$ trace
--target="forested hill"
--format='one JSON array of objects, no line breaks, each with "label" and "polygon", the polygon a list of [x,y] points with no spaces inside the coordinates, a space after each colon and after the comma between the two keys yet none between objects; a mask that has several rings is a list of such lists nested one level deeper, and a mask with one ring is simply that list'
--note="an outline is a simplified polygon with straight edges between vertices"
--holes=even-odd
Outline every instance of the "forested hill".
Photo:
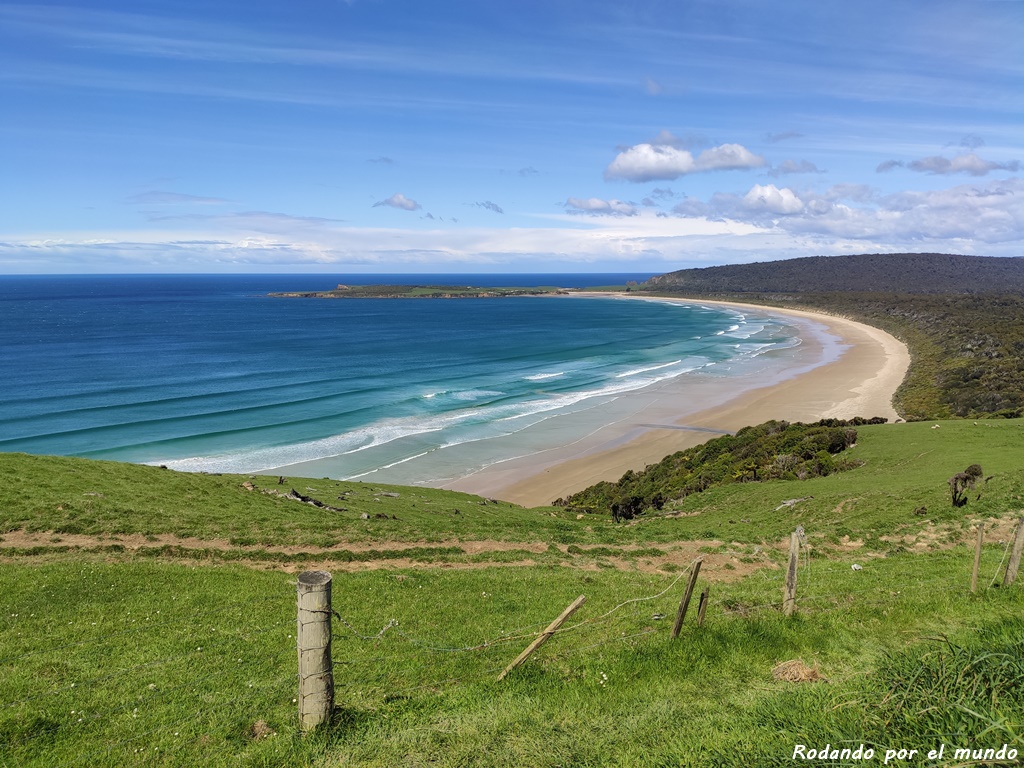
[{"label": "forested hill", "polygon": [[788,260],[681,270],[653,278],[642,287],[657,290],[683,291],[690,294],[742,293],[748,292],[771,293],[852,291],[929,294],[998,293],[1024,294],[1024,258],[1004,258],[939,254],[904,253],[806,257]]}]

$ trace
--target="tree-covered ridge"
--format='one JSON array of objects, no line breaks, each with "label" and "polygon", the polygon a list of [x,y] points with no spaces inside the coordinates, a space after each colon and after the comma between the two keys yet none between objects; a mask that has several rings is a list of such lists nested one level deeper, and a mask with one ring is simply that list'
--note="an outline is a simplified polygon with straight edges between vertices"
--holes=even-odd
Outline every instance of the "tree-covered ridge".
[{"label": "tree-covered ridge", "polygon": [[645,287],[656,290],[682,291],[697,294],[758,292],[763,293],[859,291],[923,294],[1024,293],[1024,259],[938,254],[905,254],[870,254],[810,257],[768,262],[721,266],[675,271],[649,280]]},{"label": "tree-covered ridge", "polygon": [[616,518],[631,518],[649,509],[662,509],[666,504],[717,485],[729,483],[803,479],[823,476],[860,465],[858,461],[836,456],[856,442],[857,432],[854,426],[871,423],[885,423],[885,418],[844,420],[830,419],[808,424],[772,420],[673,454],[639,472],[627,471],[617,483],[602,482],[553,503],[582,512],[609,512]]},{"label": "tree-covered ridge", "polygon": [[912,355],[910,371],[896,398],[897,407],[908,420],[955,417],[976,418],[991,416],[1014,418],[1024,415],[1024,295],[908,295],[847,293],[792,296],[808,308],[823,309],[853,317],[886,330],[907,343]]}]

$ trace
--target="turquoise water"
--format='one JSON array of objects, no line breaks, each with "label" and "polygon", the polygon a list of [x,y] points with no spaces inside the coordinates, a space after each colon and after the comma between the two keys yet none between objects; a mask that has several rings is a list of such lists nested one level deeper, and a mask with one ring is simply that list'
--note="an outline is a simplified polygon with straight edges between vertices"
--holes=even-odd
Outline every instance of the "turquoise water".
[{"label": "turquoise water", "polygon": [[[726,379],[766,353],[798,346],[797,329],[775,318],[719,308],[583,297],[434,300],[312,300],[268,298],[265,293],[277,290],[323,290],[343,279],[327,276],[0,277],[0,348],[5,362],[0,407],[0,450],[80,456],[162,464],[185,470],[256,472],[299,463],[328,460],[332,477],[357,478],[402,466],[402,481],[431,482],[450,453],[459,465],[439,473],[449,477],[506,457],[578,437],[554,426],[582,422],[571,415],[588,411],[596,420],[618,400],[670,380],[678,384],[697,372]],[[645,276],[408,276],[402,282],[581,286]],[[482,446],[475,460],[465,446]]]}]

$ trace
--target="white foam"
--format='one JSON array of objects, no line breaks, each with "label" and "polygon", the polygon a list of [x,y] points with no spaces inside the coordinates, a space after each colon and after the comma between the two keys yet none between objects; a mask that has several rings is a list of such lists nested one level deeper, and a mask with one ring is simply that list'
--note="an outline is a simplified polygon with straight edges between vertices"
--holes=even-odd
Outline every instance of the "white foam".
[{"label": "white foam", "polygon": [[355,480],[375,473],[381,471],[389,469],[425,456],[437,449],[431,449],[399,460],[365,472],[346,477],[347,480]]},{"label": "white foam", "polygon": [[459,401],[472,401],[486,398],[499,397],[507,394],[501,391],[487,390],[464,390],[450,393],[452,398]]},{"label": "white foam", "polygon": [[630,370],[616,375],[616,378],[624,378],[635,375],[674,366],[680,364],[682,360],[676,360],[671,362]]},{"label": "white foam", "polygon": [[[177,470],[235,473],[262,471],[293,464],[355,454],[406,438],[443,431],[469,422],[484,425],[564,410],[588,399],[614,396],[645,387],[690,371],[692,367],[663,374],[612,381],[593,389],[537,397],[521,401],[465,408],[431,416],[414,416],[378,421],[352,431],[312,441],[225,454],[153,461]],[[468,399],[504,394],[493,390],[467,390]],[[649,367],[648,372],[678,365],[681,360],[662,365]],[[457,444],[467,441],[453,436],[440,444]],[[519,429],[503,431],[509,434]]]},{"label": "white foam", "polygon": [[566,375],[566,371],[560,371],[560,372],[536,374],[523,377],[524,380],[537,381],[560,377]]}]

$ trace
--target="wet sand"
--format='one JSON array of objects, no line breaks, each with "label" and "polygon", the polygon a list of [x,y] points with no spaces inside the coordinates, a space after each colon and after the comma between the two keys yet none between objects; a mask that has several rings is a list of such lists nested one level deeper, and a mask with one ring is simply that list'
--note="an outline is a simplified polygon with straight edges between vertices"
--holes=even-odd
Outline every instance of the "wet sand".
[{"label": "wet sand", "polygon": [[[822,418],[887,417],[892,421],[898,417],[890,401],[906,374],[910,358],[906,345],[877,328],[836,316],[756,305],[698,300],[657,299],[693,305],[718,305],[756,310],[761,313],[814,321],[840,340],[844,348],[839,358],[764,387],[760,386],[696,412],[681,399],[675,412],[684,414],[680,419],[662,418],[635,424],[624,433],[621,425],[608,425],[574,446],[566,446],[553,455],[526,456],[497,464],[444,486],[529,506],[541,506],[603,480],[617,480],[627,469],[639,470],[674,452],[697,445],[715,436],[772,419],[815,421]],[[810,334],[803,339],[806,345],[816,344]],[[649,300],[621,295],[628,300]]]}]

